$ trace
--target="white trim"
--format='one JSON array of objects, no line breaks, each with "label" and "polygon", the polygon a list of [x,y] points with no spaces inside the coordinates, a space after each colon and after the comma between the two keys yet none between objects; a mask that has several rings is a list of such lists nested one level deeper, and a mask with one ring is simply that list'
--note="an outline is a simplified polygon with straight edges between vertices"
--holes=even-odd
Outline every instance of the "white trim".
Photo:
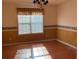
[{"label": "white trim", "polygon": [[56,40],[59,42],[66,45],[71,47],[75,49],[77,49],[77,47],[68,43],[65,42],[61,40]]},{"label": "white trim", "polygon": [[56,28],[59,29],[69,31],[77,32],[77,30],[65,28]]},{"label": "white trim", "polygon": [[5,44],[1,45],[3,46],[7,46],[20,44],[24,44],[37,42],[42,42],[49,41],[58,40],[56,39],[46,39],[44,40],[36,41],[24,42],[13,43]]},{"label": "white trim", "polygon": [[16,29],[12,29],[10,30],[1,30],[4,31],[19,31]]},{"label": "white trim", "polygon": [[57,29],[57,27],[45,27],[45,29]]},{"label": "white trim", "polygon": [[44,40],[36,41],[24,42],[19,42],[21,43],[17,42],[19,43],[14,43],[4,44],[1,46],[7,46],[20,44],[25,44],[29,43],[40,42],[51,41],[55,40],[61,43],[71,47],[75,49],[76,49],[78,48],[70,44],[65,42],[58,39],[46,39]]}]

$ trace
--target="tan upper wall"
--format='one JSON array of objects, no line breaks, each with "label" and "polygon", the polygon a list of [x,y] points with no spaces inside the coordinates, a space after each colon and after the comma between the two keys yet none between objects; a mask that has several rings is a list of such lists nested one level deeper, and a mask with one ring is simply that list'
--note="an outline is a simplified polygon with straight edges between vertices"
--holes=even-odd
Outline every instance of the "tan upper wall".
[{"label": "tan upper wall", "polygon": [[[59,25],[72,26],[76,27],[77,25],[76,26],[77,22],[77,21],[76,17],[77,19],[76,15],[77,17],[76,8],[77,10],[76,5],[76,0],[67,0],[67,1],[61,4],[56,7],[55,5],[49,5],[45,7],[45,12],[44,10],[45,14],[44,23],[46,25],[54,25],[58,24]],[[3,27],[12,27],[17,26],[17,21],[16,8],[17,5],[13,2],[8,2],[8,0],[5,1],[7,2],[3,2],[3,23],[2,21],[3,25],[2,23]],[[20,5],[21,7],[25,5]],[[3,1],[4,1],[5,0],[3,0]],[[10,0],[10,1],[11,1],[12,0]],[[58,22],[58,23],[57,24],[57,22]]]},{"label": "tan upper wall", "polygon": [[2,26],[4,27],[8,27],[12,26],[10,27],[16,26],[17,22],[16,17],[16,11],[15,6],[13,2],[11,2],[5,1],[7,2],[3,2],[3,6],[2,11],[3,9],[2,15],[3,13],[2,18],[3,16],[2,22]]},{"label": "tan upper wall", "polygon": [[52,5],[48,5],[50,6],[46,6],[45,9],[45,25],[56,25],[57,23],[57,8],[54,4],[54,6]]},{"label": "tan upper wall", "polygon": [[71,26],[76,27],[77,25],[77,9],[76,11],[77,7],[77,1],[75,0],[67,0],[67,1],[59,5],[58,4],[57,11],[57,17],[58,25]]},{"label": "tan upper wall", "polygon": [[[16,8],[16,4],[14,2],[10,2],[6,1],[7,2],[3,2],[3,17],[2,24],[3,22],[2,26],[5,27],[13,27],[17,26],[17,21]],[[49,5],[45,7],[45,15],[44,24],[47,25],[56,25],[56,21],[57,23],[56,19],[57,21],[56,17],[57,19],[56,15],[57,17],[56,12],[56,6]],[[22,8],[22,5],[21,6]]]}]

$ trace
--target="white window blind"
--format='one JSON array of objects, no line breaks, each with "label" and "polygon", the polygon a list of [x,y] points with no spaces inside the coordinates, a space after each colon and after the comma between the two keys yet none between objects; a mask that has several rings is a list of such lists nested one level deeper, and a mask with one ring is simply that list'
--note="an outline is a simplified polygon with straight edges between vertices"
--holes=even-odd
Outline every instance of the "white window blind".
[{"label": "white window blind", "polygon": [[39,33],[43,32],[43,15],[40,13],[33,13],[31,16],[31,23],[32,29],[32,33]]},{"label": "white window blind", "polygon": [[18,25],[19,29],[19,34],[30,34],[31,33],[30,28],[30,15],[18,15],[18,23],[19,27]]},{"label": "white window blind", "polygon": [[18,27],[19,34],[25,34],[38,33],[42,33],[43,31],[43,16],[41,12],[32,12],[31,15],[18,15],[18,25],[19,29]]}]

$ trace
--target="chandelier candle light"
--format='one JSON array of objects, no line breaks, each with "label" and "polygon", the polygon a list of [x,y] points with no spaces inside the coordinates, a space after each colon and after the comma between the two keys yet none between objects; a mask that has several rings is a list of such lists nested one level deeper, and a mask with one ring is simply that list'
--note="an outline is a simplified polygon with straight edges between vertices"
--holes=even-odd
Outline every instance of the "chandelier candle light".
[{"label": "chandelier candle light", "polygon": [[33,3],[39,5],[40,5],[41,8],[43,5],[47,5],[48,4],[48,0],[33,0]]}]

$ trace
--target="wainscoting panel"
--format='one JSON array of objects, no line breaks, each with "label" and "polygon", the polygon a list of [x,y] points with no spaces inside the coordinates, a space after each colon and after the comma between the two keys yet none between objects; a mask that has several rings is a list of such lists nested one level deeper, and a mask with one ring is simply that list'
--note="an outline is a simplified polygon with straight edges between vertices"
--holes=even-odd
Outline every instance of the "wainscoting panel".
[{"label": "wainscoting panel", "polygon": [[32,41],[30,42],[34,41],[47,40],[54,39],[58,39],[65,42],[75,46],[77,45],[77,32],[76,27],[74,28],[75,27],[61,26],[57,25],[59,26],[55,25],[51,25],[53,26],[44,26],[44,33],[40,34],[34,34],[22,35],[18,35],[18,32],[17,27],[13,27],[7,28],[8,27],[3,28],[2,34],[2,38],[3,44],[15,43],[19,42],[17,43],[22,42],[28,42]]},{"label": "wainscoting panel", "polygon": [[27,42],[31,41],[44,39],[44,34],[35,34],[23,35],[18,35],[18,31],[3,31],[2,37],[3,41],[3,44],[11,43],[22,42],[29,41]]},{"label": "wainscoting panel", "polygon": [[68,30],[60,29],[56,30],[58,31],[58,39],[60,39],[60,40],[70,44],[76,46],[77,44],[77,32]]},{"label": "wainscoting panel", "polygon": [[48,28],[48,26],[44,28],[44,33],[40,34],[34,34],[22,35],[18,35],[18,32],[17,27],[13,27],[7,28],[8,27],[3,28],[2,34],[2,38],[3,44],[15,43],[20,42],[25,42],[36,41],[45,40],[52,39],[56,39],[57,37],[57,29],[56,28],[52,28],[49,26]]},{"label": "wainscoting panel", "polygon": [[57,29],[45,29],[45,38],[48,39],[56,39],[57,37]]}]

